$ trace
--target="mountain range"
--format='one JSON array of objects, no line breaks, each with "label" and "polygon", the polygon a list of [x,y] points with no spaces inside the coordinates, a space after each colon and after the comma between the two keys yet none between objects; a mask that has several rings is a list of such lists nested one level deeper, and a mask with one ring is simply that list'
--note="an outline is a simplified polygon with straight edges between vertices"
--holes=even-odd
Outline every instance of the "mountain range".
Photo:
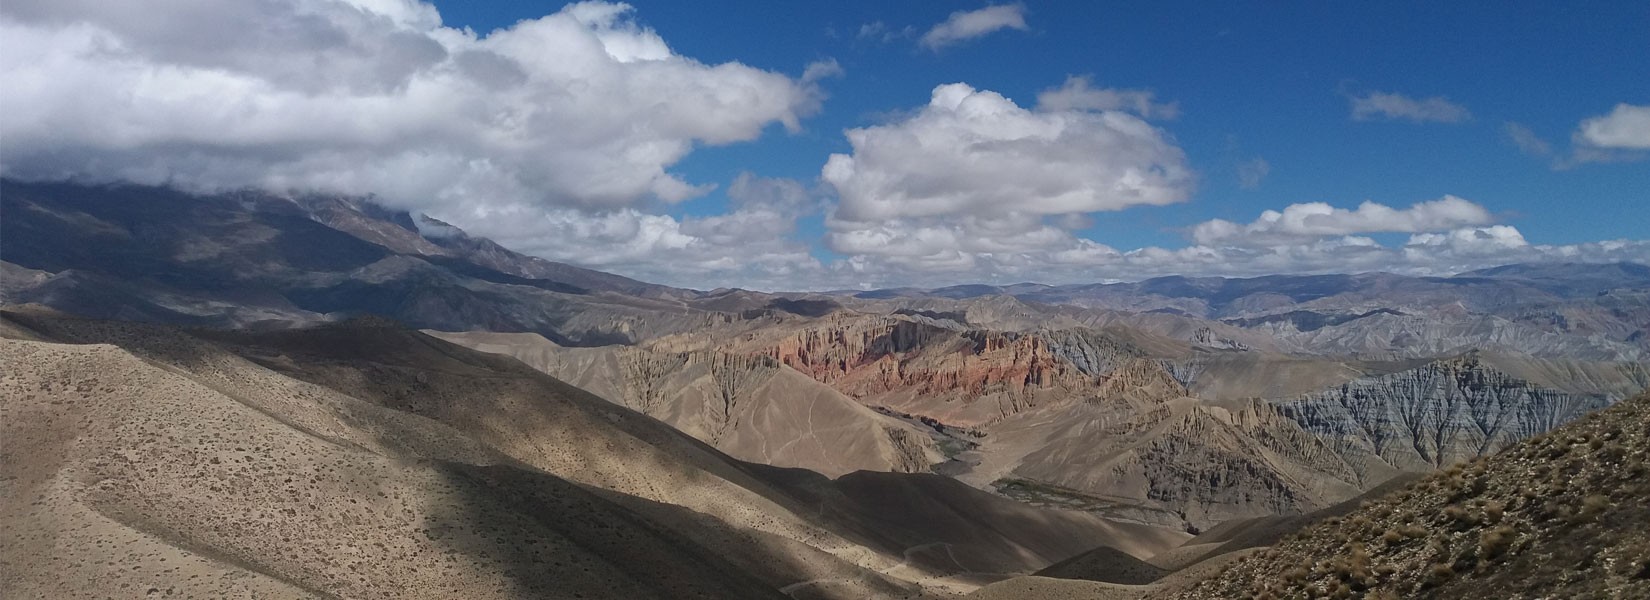
[{"label": "mountain range", "polygon": [[1164,277],[1140,282],[801,292],[677,289],[523,255],[430,218],[383,208],[369,199],[243,191],[201,195],[158,187],[0,181],[0,298],[4,319],[6,444],[5,549],[7,596],[89,596],[119,584],[135,593],[347,597],[947,597],[979,589],[985,598],[1027,585],[1053,597],[1085,587],[1071,577],[1165,592],[1192,585],[1282,535],[1232,548],[1239,531],[1293,529],[1400,488],[1418,476],[1501,452],[1650,388],[1650,266],[1520,264],[1431,278],[1380,273],[1223,278]]}]

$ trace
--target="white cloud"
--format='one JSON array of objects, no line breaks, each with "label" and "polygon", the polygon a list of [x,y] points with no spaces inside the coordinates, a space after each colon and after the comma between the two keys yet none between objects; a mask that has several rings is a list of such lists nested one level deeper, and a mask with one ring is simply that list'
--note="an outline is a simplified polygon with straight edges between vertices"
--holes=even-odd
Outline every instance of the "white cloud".
[{"label": "white cloud", "polygon": [[1550,144],[1528,127],[1516,122],[1507,122],[1504,126],[1504,131],[1510,141],[1524,153],[1531,156],[1543,157],[1552,155],[1552,148]]},{"label": "white cloud", "polygon": [[1350,97],[1352,114],[1353,119],[1361,121],[1379,118],[1406,120],[1417,122],[1440,122],[1451,123],[1469,120],[1472,116],[1467,109],[1442,97],[1435,97],[1417,100],[1397,93],[1371,92],[1366,94]]},{"label": "white cloud", "polygon": [[1029,255],[1072,247],[1078,239],[1069,232],[1085,225],[1084,213],[1180,202],[1189,195],[1194,181],[1181,150],[1162,131],[1123,111],[1070,108],[1027,110],[997,93],[958,83],[935,87],[929,104],[897,122],[846,131],[853,153],[831,155],[820,178],[836,192],[837,202],[827,220],[826,245],[836,252],[857,257],[867,267],[878,263],[945,270],[995,262],[1030,263]]},{"label": "white cloud", "polygon": [[816,79],[833,74],[832,63],[817,63],[801,81],[736,63],[709,65],[675,53],[657,33],[635,22],[630,6],[589,1],[485,35],[443,27],[433,5],[407,0],[300,0],[259,2],[16,0],[0,4],[1,85],[0,166],[8,177],[118,179],[204,188],[252,186],[376,194],[395,205],[428,210],[471,203],[609,209],[659,200],[673,202],[703,194],[713,186],[684,180],[668,171],[697,145],[751,141],[775,123],[794,129],[821,104]]},{"label": "white cloud", "polygon": [[812,83],[831,78],[837,78],[845,76],[845,71],[833,57],[809,63],[804,70],[801,81],[805,83]]},{"label": "white cloud", "polygon": [[1219,247],[1195,245],[1178,248],[1147,247],[1123,251],[1089,239],[1073,238],[1064,246],[1024,252],[974,253],[956,250],[913,257],[858,255],[828,265],[807,280],[807,289],[841,289],[913,286],[933,287],[963,283],[1009,284],[1027,281],[1054,284],[1133,280],[1169,275],[1241,277],[1280,274],[1388,272],[1412,275],[1438,276],[1518,262],[1650,263],[1650,240],[1617,240],[1565,245],[1531,244],[1512,226],[1498,225],[1415,235],[1400,246],[1384,246],[1371,238],[1360,236],[1333,236],[1262,247]]},{"label": "white cloud", "polygon": [[957,11],[922,35],[918,42],[924,47],[936,51],[944,47],[983,36],[1004,29],[1027,30],[1028,27],[1024,19],[1025,7],[1020,4],[990,6],[972,11]]},{"label": "white cloud", "polygon": [[1520,232],[1513,227],[1504,225],[1489,226],[1491,227],[1457,229],[1443,233],[1422,233],[1411,236],[1405,246],[1409,250],[1427,249],[1431,250],[1444,249],[1453,254],[1480,255],[1500,255],[1510,250],[1528,247],[1528,243]]},{"label": "white cloud", "polygon": [[1219,219],[1202,222],[1191,229],[1191,240],[1203,245],[1263,246],[1293,243],[1310,238],[1368,233],[1396,232],[1407,233],[1443,231],[1461,227],[1489,224],[1493,219],[1488,210],[1473,202],[1447,194],[1440,199],[1417,203],[1406,209],[1396,209],[1377,203],[1366,201],[1355,210],[1337,208],[1322,202],[1292,204],[1281,211],[1267,210],[1251,223],[1243,225]]},{"label": "white cloud", "polygon": [[894,29],[881,20],[861,25],[855,37],[856,40],[871,41],[882,43],[888,43],[897,39],[910,37],[915,35],[915,28],[910,26],[898,29]]},{"label": "white cloud", "polygon": [[443,221],[468,223],[501,244],[516,251],[613,272],[647,281],[700,289],[733,286],[761,289],[789,289],[814,278],[825,269],[796,234],[796,219],[819,210],[817,195],[795,180],[761,178],[745,172],[726,188],[732,211],[723,214],[683,217],[645,213],[632,208],[597,210],[566,207],[548,208],[527,204],[492,204],[484,208],[462,207],[431,215]]},{"label": "white cloud", "polygon": [[1650,106],[1639,106],[1622,103],[1616,105],[1610,113],[1587,118],[1580,122],[1571,137],[1571,144],[1568,153],[1557,153],[1549,143],[1522,124],[1509,122],[1504,126],[1507,137],[1525,154],[1536,157],[1550,158],[1552,167],[1559,170],[1568,169],[1588,163],[1627,162],[1642,160],[1650,156],[1645,150],[1650,150]]},{"label": "white cloud", "polygon": [[1256,189],[1270,172],[1271,168],[1268,162],[1259,156],[1238,165],[1236,174],[1240,187],[1244,189]]},{"label": "white cloud", "polygon": [[1090,76],[1069,76],[1062,86],[1041,92],[1038,96],[1038,109],[1046,111],[1091,110],[1121,110],[1135,113],[1144,118],[1175,119],[1179,114],[1178,104],[1173,102],[1160,104],[1155,102],[1153,92],[1144,90],[1093,88]]},{"label": "white cloud", "polygon": [[1650,106],[1638,106],[1622,103],[1616,105],[1609,114],[1589,118],[1581,122],[1574,137],[1577,144],[1602,149],[1637,150],[1650,150]]},{"label": "white cloud", "polygon": [[853,153],[831,155],[821,175],[840,195],[839,218],[855,221],[958,215],[997,216],[1018,213],[1046,215],[1116,210],[1136,205],[1160,205],[1182,201],[1189,195],[1193,178],[1182,151],[1160,130],[1134,116],[1115,111],[1031,111],[994,92],[958,83],[935,87],[930,103],[903,121],[846,131]]}]

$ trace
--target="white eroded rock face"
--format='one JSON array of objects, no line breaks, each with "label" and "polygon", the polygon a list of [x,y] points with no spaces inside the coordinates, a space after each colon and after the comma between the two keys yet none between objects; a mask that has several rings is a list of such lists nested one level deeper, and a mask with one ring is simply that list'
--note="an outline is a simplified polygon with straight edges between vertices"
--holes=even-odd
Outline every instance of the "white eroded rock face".
[{"label": "white eroded rock face", "polygon": [[1410,471],[1428,470],[1500,450],[1519,440],[1544,432],[1589,412],[1611,405],[1618,398],[1596,394],[1572,394],[1535,385],[1487,366],[1475,352],[1388,375],[1361,378],[1333,388],[1278,402],[1279,410],[1334,447],[1353,464],[1383,464]]}]

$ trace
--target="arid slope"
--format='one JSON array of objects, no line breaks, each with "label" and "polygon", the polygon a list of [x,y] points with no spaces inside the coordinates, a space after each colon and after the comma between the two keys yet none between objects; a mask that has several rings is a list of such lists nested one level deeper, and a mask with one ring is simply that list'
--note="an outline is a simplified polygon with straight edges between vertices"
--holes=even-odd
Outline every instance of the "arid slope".
[{"label": "arid slope", "polygon": [[921,472],[944,459],[928,435],[915,426],[881,415],[831,388],[767,357],[704,351],[668,352],[628,346],[565,349],[537,335],[478,332],[457,333],[429,332],[433,336],[482,351],[508,355],[558,378],[660,420],[741,460],[778,466],[806,468],[835,477],[859,470]]},{"label": "arid slope", "polygon": [[1274,547],[1235,563],[1229,570],[1177,598],[1207,599],[1240,597],[1305,598],[1323,594],[1386,598],[1423,597],[1436,598],[1650,598],[1650,503],[1650,479],[1646,478],[1650,455],[1650,395],[1642,395],[1515,445],[1500,453],[1443,471],[1339,518],[1320,521]]},{"label": "arid slope", "polygon": [[[652,419],[551,378],[511,359],[476,352],[383,323],[357,321],[315,329],[260,333],[184,332],[162,327],[75,319],[29,309],[5,312],[3,347],[4,472],[4,596],[69,597],[177,592],[197,596],[433,597],[824,598],[910,597],[972,588],[970,573],[1025,573],[1104,543],[1146,556],[1186,539],[1163,529],[1116,524],[1084,513],[1037,510],[934,476],[887,475],[830,480],[816,474],[741,463]],[[933,498],[908,510],[888,507],[890,498]],[[942,513],[933,506],[970,507]]]}]

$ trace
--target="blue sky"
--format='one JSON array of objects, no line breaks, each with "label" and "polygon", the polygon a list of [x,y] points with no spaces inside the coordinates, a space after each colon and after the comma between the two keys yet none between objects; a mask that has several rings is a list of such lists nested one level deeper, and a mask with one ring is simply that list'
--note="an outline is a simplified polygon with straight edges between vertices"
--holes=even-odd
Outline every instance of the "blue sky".
[{"label": "blue sky", "polygon": [[[1643,236],[1650,226],[1650,167],[1642,162],[1603,163],[1553,170],[1549,161],[1523,154],[1506,136],[1505,123],[1518,122],[1562,148],[1582,118],[1607,113],[1617,102],[1650,103],[1650,2],[1372,3],[1157,3],[1025,2],[1028,31],[1001,31],[936,52],[917,47],[915,36],[956,11],[987,6],[976,2],[893,2],[783,3],[742,1],[652,2],[634,1],[638,16],[682,54],[707,62],[733,61],[794,74],[811,61],[831,57],[843,65],[844,77],[828,82],[826,108],[794,136],[776,129],[758,142],[699,150],[675,168],[693,181],[726,182],[742,171],[801,179],[815,178],[827,154],[849,150],[841,130],[873,123],[922,103],[937,83],[964,82],[1023,101],[1073,75],[1090,75],[1102,86],[1149,89],[1180,106],[1182,116],[1165,124],[1200,175],[1195,197],[1185,203],[1098,215],[1083,233],[1119,247],[1178,244],[1179,230],[1211,217],[1246,222],[1262,211],[1297,202],[1321,201],[1346,207],[1368,199],[1396,206],[1453,194],[1481,202],[1536,241],[1560,244]],[[1348,95],[1372,91],[1447,98],[1472,112],[1466,123],[1351,120]],[[559,9],[554,2],[439,3],[446,23],[483,32]],[[1256,189],[1240,188],[1237,166],[1260,156],[1271,169]],[[682,214],[722,211],[720,193],[678,207]],[[893,35],[908,27],[914,33],[887,41],[858,36],[861,28],[879,22]]]},{"label": "blue sky", "polygon": [[241,187],[372,195],[386,204],[438,217],[523,252],[661,282],[700,288],[798,289],[1023,281],[1101,281],[1171,274],[1223,275],[1374,270],[1432,274],[1518,261],[1650,261],[1650,3],[1297,3],[883,2],[647,1],[606,3],[331,0],[209,4],[157,0],[152,7],[16,0],[0,6],[2,102],[0,166],[9,177],[132,180],[210,190]]}]

